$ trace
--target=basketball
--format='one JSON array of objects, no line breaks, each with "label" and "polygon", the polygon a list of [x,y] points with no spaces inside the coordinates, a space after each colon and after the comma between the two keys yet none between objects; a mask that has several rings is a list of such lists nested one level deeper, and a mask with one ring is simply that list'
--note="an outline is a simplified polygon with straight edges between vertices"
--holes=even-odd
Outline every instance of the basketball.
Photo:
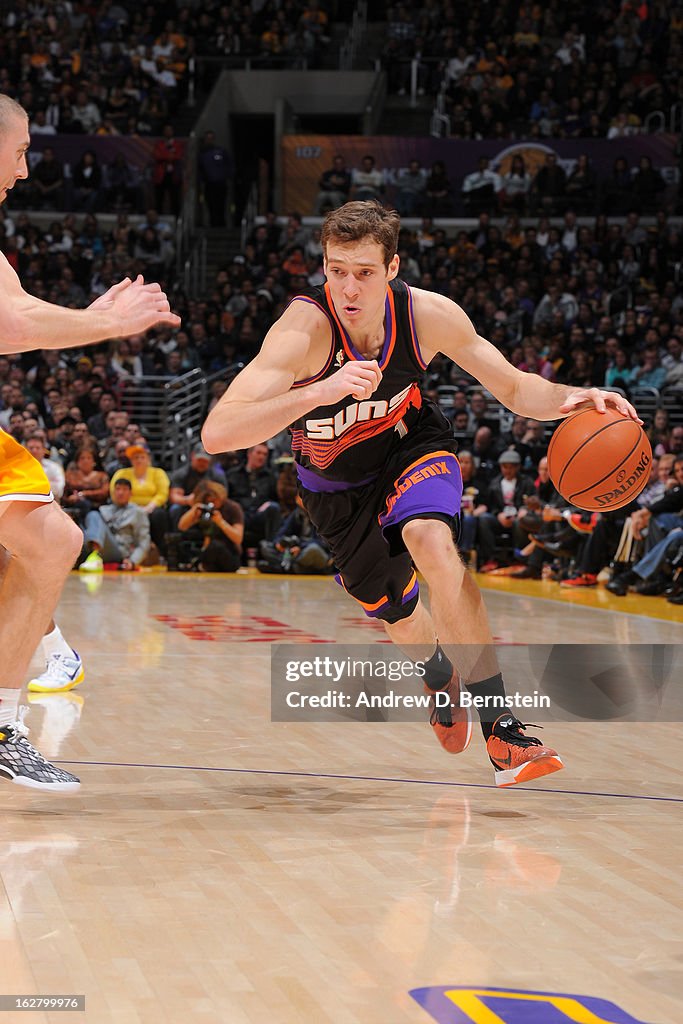
[{"label": "basketball", "polygon": [[611,511],[629,504],[643,489],[649,481],[652,458],[650,442],[642,428],[638,423],[613,409],[601,413],[591,408],[579,411],[566,418],[553,433],[548,450],[548,467],[551,480],[561,495],[571,504],[588,511]]}]

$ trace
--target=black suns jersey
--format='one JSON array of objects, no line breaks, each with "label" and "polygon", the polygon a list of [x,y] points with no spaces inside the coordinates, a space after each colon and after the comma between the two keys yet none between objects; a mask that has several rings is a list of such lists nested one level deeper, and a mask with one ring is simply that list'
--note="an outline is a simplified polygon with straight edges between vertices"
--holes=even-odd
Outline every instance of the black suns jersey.
[{"label": "black suns jersey", "polygon": [[[410,288],[398,278],[388,283],[385,301],[385,339],[378,362],[383,375],[380,385],[369,399],[358,402],[349,395],[336,404],[314,409],[290,425],[292,448],[296,461],[303,471],[299,476],[308,478],[311,472],[327,480],[357,484],[378,474],[384,467],[395,446],[416,421],[422,402],[418,380],[426,366],[420,352],[413,315],[413,302]],[[314,377],[295,382],[294,387],[300,387],[331,376],[347,361],[365,359],[354,347],[335,310],[328,283],[292,300],[314,303],[324,312],[331,326],[331,342],[328,358],[323,368]]]}]

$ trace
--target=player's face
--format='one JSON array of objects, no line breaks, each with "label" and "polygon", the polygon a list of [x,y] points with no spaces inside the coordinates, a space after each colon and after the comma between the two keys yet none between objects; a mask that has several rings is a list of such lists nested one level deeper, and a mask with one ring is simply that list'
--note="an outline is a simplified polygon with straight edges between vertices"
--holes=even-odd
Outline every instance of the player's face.
[{"label": "player's face", "polygon": [[328,243],[324,267],[336,311],[347,330],[359,330],[371,328],[384,314],[384,306],[387,283],[398,275],[399,257],[395,254],[387,268],[384,262],[383,250],[379,244],[371,240],[343,245],[332,240]]},{"label": "player's face", "polygon": [[30,144],[27,120],[18,115],[9,117],[7,125],[0,135],[0,203],[4,202],[7,197],[7,193],[15,184],[18,179],[24,179],[28,177],[26,154]]}]

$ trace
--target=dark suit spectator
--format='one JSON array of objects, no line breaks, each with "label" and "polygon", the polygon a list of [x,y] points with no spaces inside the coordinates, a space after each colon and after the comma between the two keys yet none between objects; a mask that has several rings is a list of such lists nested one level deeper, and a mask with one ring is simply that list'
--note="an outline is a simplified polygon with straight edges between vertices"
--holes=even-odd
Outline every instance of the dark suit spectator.
[{"label": "dark suit spectator", "polygon": [[209,213],[209,222],[211,227],[225,227],[226,202],[229,182],[233,174],[233,163],[229,153],[225,148],[217,145],[214,131],[207,131],[204,135],[199,154],[198,163],[199,174],[203,187],[204,197]]},{"label": "dark suit spectator", "polygon": [[465,207],[468,213],[472,215],[477,215],[483,211],[497,208],[497,196],[503,186],[500,176],[489,167],[489,158],[482,156],[478,162],[478,169],[465,177],[462,186],[462,194]]},{"label": "dark suit spectator", "polygon": [[589,160],[586,154],[580,154],[575,167],[567,180],[565,193],[572,206],[579,213],[586,213],[592,211],[596,208],[598,198],[597,191],[597,175],[590,165]]},{"label": "dark suit spectator", "polygon": [[105,193],[108,206],[118,209],[122,208],[137,209],[138,205],[139,184],[138,175],[134,168],[127,162],[122,154],[117,154],[113,161],[105,166]]},{"label": "dark suit spectator", "polygon": [[43,150],[42,156],[33,169],[31,177],[32,186],[35,191],[37,205],[50,209],[63,209],[64,203],[64,174],[62,165],[56,158],[52,149],[48,147]]},{"label": "dark suit spectator", "polygon": [[472,453],[478,464],[478,471],[482,479],[489,480],[497,473],[496,447],[494,434],[490,427],[482,426],[476,430],[472,446]]},{"label": "dark suit spectator", "polygon": [[433,163],[425,185],[424,200],[424,206],[425,216],[431,217],[440,216],[450,216],[454,213],[453,200],[453,189],[452,184],[446,172],[445,164],[440,159]]},{"label": "dark suit spectator", "polygon": [[86,421],[90,432],[97,440],[102,441],[110,435],[111,429],[111,423],[108,422],[108,418],[111,413],[116,413],[116,400],[114,396],[111,392],[105,391],[101,394],[98,404],[98,411]]},{"label": "dark suit spectator", "polygon": [[623,157],[618,157],[614,163],[612,172],[609,178],[602,182],[602,195],[601,208],[602,212],[612,215],[625,215],[633,208],[634,198],[631,174],[627,160]]},{"label": "dark suit spectator", "polygon": [[639,168],[632,180],[632,191],[637,209],[642,212],[650,213],[656,210],[661,203],[661,196],[666,187],[664,180],[659,172],[652,166],[652,162],[649,156],[641,156],[639,163]]},{"label": "dark suit spectator", "polygon": [[261,540],[271,540],[280,525],[280,512],[275,475],[267,465],[269,452],[266,444],[260,444],[247,448],[245,464],[230,470],[227,476],[228,488],[231,497],[241,505],[245,515],[245,545],[247,549],[256,548]]},{"label": "dark suit spectator", "polygon": [[544,166],[539,169],[532,183],[530,193],[533,207],[541,213],[561,213],[565,205],[566,185],[566,175],[562,167],[558,163],[556,153],[547,153]]},{"label": "dark suit spectator", "polygon": [[490,416],[487,399],[483,392],[479,391],[474,391],[471,395],[469,401],[469,418],[468,429],[472,435],[476,434],[480,427],[487,427],[491,429],[495,435],[498,431],[498,424],[495,418]]},{"label": "dark suit spectator", "polygon": [[89,212],[93,212],[97,209],[102,185],[102,173],[96,155],[93,150],[86,150],[74,168],[72,178],[75,208]]},{"label": "dark suit spectator", "polygon": [[488,494],[488,511],[479,517],[478,546],[481,571],[488,571],[498,567],[499,562],[495,557],[497,540],[506,532],[511,533],[513,548],[518,549],[525,543],[526,535],[517,521],[519,510],[523,508],[525,496],[533,493],[534,488],[533,479],[520,474],[521,459],[517,451],[509,450],[500,455],[498,461],[501,472],[489,483]]},{"label": "dark suit spectator", "polygon": [[345,203],[348,199],[351,187],[352,176],[345,166],[344,158],[340,155],[335,155],[332,167],[323,172],[319,181],[319,192],[316,200],[315,211],[316,215],[321,215],[329,210],[337,208]]}]

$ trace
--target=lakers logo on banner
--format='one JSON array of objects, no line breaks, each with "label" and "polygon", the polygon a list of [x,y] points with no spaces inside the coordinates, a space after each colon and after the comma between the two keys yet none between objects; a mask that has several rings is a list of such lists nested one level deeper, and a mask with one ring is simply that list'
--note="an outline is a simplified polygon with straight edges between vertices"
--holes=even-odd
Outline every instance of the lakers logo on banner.
[{"label": "lakers logo on banner", "polygon": [[608,1000],[593,997],[568,994],[489,988],[441,987],[416,988],[409,993],[420,1006],[427,1011],[438,1024],[570,1024],[647,1024],[624,1011]]}]

